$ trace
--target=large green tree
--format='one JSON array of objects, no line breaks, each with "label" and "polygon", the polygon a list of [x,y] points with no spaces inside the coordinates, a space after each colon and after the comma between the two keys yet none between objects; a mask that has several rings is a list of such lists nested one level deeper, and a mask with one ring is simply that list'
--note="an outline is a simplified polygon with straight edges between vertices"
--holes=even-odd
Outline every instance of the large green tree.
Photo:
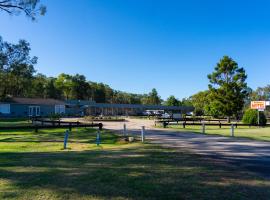
[{"label": "large green tree", "polygon": [[64,99],[71,99],[72,97],[72,92],[74,85],[72,78],[72,76],[67,74],[62,73],[62,74],[59,75],[55,81],[55,85],[57,89],[62,91],[64,95]]},{"label": "large green tree", "polygon": [[194,111],[196,116],[201,116],[207,114],[206,107],[208,105],[209,101],[209,93],[211,93],[207,90],[208,91],[201,91],[191,96],[190,99],[191,102],[193,107],[194,107]]},{"label": "large green tree", "polygon": [[210,101],[209,106],[209,111],[214,115],[222,115],[228,117],[228,122],[232,116],[238,116],[239,112],[242,111],[244,104],[244,100],[247,94],[246,88],[247,88],[246,80],[247,76],[244,68],[238,66],[237,62],[236,62],[231,58],[227,56],[224,56],[217,65],[213,73],[208,75],[208,78],[210,82],[209,87],[210,93],[209,97]]},{"label": "large green tree", "polygon": [[46,12],[46,6],[40,4],[40,0],[0,0],[0,10],[1,10],[11,15],[14,14],[19,14],[22,12],[28,17],[32,19],[33,20],[35,20],[38,15],[44,15]]},{"label": "large green tree", "polygon": [[33,75],[35,71],[34,66],[37,62],[37,57],[30,57],[30,44],[24,40],[20,40],[18,44],[13,44],[3,41],[0,36],[0,80],[1,84],[0,89],[0,99],[4,99],[8,96],[26,96],[30,93],[29,91],[31,88],[31,82],[33,78]]},{"label": "large green tree", "polygon": [[160,105],[162,101],[161,97],[158,94],[157,90],[154,87],[151,92],[147,95],[144,95],[142,98],[142,103],[148,105]]},{"label": "large green tree", "polygon": [[165,105],[168,106],[178,106],[182,103],[174,96],[173,95],[169,96],[165,102]]}]

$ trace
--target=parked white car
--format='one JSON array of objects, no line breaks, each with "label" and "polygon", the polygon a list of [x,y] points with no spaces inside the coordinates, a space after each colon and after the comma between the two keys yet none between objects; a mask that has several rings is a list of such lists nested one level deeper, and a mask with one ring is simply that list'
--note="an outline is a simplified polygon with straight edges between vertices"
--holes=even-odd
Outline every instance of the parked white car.
[{"label": "parked white car", "polygon": [[167,113],[165,113],[160,116],[163,118],[171,118],[171,115]]}]

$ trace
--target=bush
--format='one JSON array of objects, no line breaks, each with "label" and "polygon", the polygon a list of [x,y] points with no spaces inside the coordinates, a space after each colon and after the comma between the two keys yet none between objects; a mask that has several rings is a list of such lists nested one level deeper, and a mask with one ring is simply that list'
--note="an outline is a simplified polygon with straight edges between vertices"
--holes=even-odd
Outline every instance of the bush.
[{"label": "bush", "polygon": [[[258,112],[257,110],[256,110],[249,109],[245,111],[242,121],[244,122],[242,123],[253,125],[258,125]],[[265,114],[262,112],[261,111],[259,116],[260,118],[260,123],[259,125],[261,126],[265,126],[267,121]]]},{"label": "bush", "polygon": [[49,118],[51,121],[55,121],[58,120],[59,121],[61,117],[61,115],[59,114],[54,114],[52,113],[49,117]]}]

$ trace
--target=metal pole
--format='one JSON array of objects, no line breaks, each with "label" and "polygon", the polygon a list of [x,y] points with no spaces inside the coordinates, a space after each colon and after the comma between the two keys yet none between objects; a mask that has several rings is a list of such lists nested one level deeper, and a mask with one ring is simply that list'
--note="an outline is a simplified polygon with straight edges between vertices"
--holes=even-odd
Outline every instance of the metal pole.
[{"label": "metal pole", "polygon": [[260,124],[260,111],[258,109],[258,128]]},{"label": "metal pole", "polygon": [[231,137],[234,137],[234,124],[232,124],[231,127]]},{"label": "metal pole", "polygon": [[205,123],[202,123],[202,133],[205,134]]},{"label": "metal pole", "polygon": [[145,137],[145,126],[142,126],[141,135],[141,139],[142,143],[144,143]]},{"label": "metal pole", "polygon": [[100,131],[98,130],[97,132],[96,143],[98,147],[100,144]]},{"label": "metal pole", "polygon": [[66,149],[67,148],[67,144],[69,133],[68,129],[67,131],[66,129],[64,140],[64,149]]}]

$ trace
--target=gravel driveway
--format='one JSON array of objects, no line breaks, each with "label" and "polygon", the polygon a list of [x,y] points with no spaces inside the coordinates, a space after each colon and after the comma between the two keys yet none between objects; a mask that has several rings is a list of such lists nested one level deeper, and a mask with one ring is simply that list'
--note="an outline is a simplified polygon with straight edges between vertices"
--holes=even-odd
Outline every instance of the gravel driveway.
[{"label": "gravel driveway", "polygon": [[[216,161],[220,161],[225,162],[239,166],[262,175],[265,177],[270,178],[270,142],[263,142],[246,139],[233,138],[227,137],[206,135],[193,133],[188,133],[178,132],[175,130],[156,128],[153,127],[154,123],[152,120],[129,119],[125,123],[128,131],[132,134],[140,134],[141,126],[145,126],[146,130],[146,138],[149,139],[152,143],[159,144],[166,147],[179,148],[187,150],[200,155],[206,156]],[[124,122],[103,122],[104,128],[117,131],[122,131]]]}]

